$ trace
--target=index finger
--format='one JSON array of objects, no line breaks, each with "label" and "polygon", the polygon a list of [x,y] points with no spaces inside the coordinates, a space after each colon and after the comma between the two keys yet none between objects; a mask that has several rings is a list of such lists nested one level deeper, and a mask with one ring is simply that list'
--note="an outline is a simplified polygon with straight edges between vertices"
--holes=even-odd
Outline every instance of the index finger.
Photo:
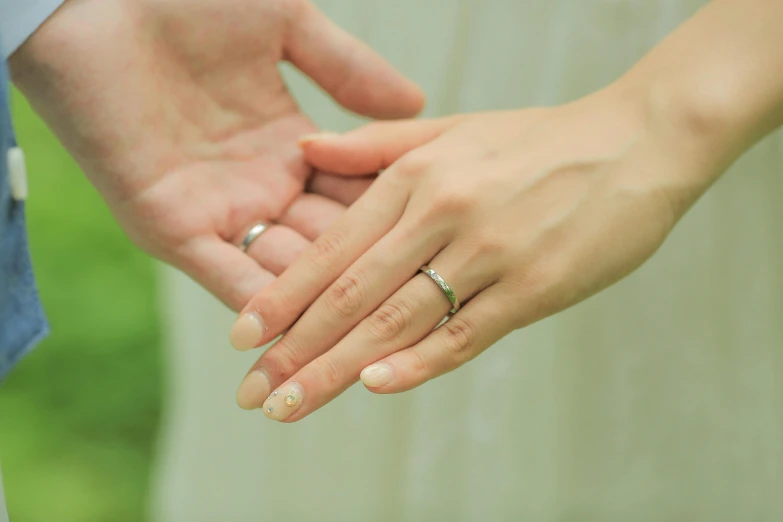
[{"label": "index finger", "polygon": [[237,350],[246,350],[263,345],[276,337],[291,325],[340,274],[382,237],[392,229],[403,213],[407,200],[408,187],[393,176],[382,176],[362,197],[342,215],[332,227],[322,235],[278,278],[249,301],[231,331],[230,341]]}]

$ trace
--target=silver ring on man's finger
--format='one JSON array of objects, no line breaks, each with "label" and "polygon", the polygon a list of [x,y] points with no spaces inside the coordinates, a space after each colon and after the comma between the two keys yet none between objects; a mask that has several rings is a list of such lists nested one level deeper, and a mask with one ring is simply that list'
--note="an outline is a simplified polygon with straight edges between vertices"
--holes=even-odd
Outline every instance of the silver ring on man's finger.
[{"label": "silver ring on man's finger", "polygon": [[240,247],[241,251],[246,253],[248,250],[252,242],[254,241],[266,231],[271,226],[267,223],[259,222],[252,227],[245,237]]}]

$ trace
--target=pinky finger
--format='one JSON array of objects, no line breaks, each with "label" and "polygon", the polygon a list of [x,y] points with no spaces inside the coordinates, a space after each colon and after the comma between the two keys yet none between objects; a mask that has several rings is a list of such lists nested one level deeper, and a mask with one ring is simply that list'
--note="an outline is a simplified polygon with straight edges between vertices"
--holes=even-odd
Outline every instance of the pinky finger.
[{"label": "pinky finger", "polygon": [[410,390],[432,379],[455,369],[477,356],[512,330],[514,322],[512,310],[502,303],[509,301],[507,292],[498,285],[494,285],[473,298],[457,313],[417,344],[393,354],[380,361],[365,368],[360,377],[364,385],[372,392],[382,394],[397,393]]}]

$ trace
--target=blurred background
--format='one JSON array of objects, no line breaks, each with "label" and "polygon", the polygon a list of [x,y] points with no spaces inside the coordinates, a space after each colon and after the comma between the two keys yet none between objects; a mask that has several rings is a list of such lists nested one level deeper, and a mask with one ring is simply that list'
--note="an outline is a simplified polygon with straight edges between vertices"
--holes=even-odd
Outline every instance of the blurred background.
[{"label": "blurred background", "polygon": [[144,519],[145,500],[161,401],[161,348],[154,261],[130,244],[93,188],[19,93],[13,92],[13,114],[18,139],[27,156],[31,197],[28,201],[28,221],[32,254],[42,298],[53,332],[3,383],[0,397],[0,456],[9,510],[15,522],[68,521],[91,522],[137,522]]},{"label": "blurred background", "polygon": [[[16,130],[27,155],[31,189],[28,217],[36,273],[53,334],[3,382],[0,398],[0,456],[12,522],[142,522],[149,512],[164,522],[255,522],[263,520],[373,522],[528,520],[538,522],[775,522],[783,520],[783,349],[783,223],[781,216],[783,142],[779,133],[756,146],[689,213],[655,257],[631,277],[565,313],[514,334],[468,365],[418,390],[379,400],[356,386],[294,430],[241,411],[232,404],[233,391],[256,354],[217,349],[235,316],[181,275],[168,272],[157,285],[158,266],[128,242],[87,180],[17,93],[13,95]],[[381,52],[423,85],[430,98],[427,116],[558,103],[589,93],[615,78],[704,1],[700,0],[590,0],[583,2],[485,2],[481,0],[373,2],[320,2],[329,16]],[[289,83],[302,108],[319,126],[341,132],[355,124],[303,80]],[[169,371],[162,417],[163,368]],[[493,385],[493,401],[482,399],[488,381]],[[519,59],[519,67],[507,67],[508,56]],[[163,329],[169,341],[164,366]],[[399,38],[401,27],[416,38]]]}]

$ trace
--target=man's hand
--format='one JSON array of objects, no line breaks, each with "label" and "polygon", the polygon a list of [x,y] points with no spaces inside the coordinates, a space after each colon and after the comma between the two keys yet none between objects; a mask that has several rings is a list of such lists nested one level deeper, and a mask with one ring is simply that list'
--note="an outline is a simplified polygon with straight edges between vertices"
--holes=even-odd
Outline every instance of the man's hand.
[{"label": "man's hand", "polygon": [[[234,309],[241,309],[251,297],[283,270],[361,191],[349,180],[331,180],[313,185],[330,197],[303,192],[310,173],[296,146],[296,139],[316,129],[298,110],[279,73],[278,62],[288,59],[347,108],[377,118],[407,117],[418,113],[424,103],[421,91],[368,48],[339,29],[306,0],[69,0],[10,60],[14,80],[94,183],[131,239],[149,253],[180,268]],[[263,234],[245,255],[237,247],[251,227],[259,221],[280,223]]]}]

